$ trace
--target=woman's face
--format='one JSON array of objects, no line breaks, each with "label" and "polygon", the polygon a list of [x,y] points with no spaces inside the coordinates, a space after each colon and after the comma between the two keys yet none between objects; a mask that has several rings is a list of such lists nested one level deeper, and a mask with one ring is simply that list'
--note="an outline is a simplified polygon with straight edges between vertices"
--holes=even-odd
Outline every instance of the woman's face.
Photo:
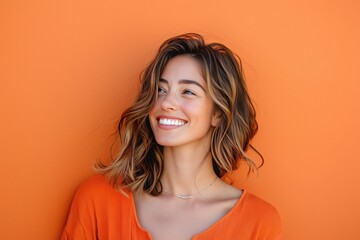
[{"label": "woman's face", "polygon": [[158,98],[151,110],[149,117],[152,130],[159,145],[165,146],[180,146],[188,144],[201,144],[210,142],[212,127],[216,125],[217,121],[214,114],[213,102],[208,92],[207,85],[202,75],[198,62],[187,55],[181,55],[173,58],[168,62],[162,73],[159,81]]}]

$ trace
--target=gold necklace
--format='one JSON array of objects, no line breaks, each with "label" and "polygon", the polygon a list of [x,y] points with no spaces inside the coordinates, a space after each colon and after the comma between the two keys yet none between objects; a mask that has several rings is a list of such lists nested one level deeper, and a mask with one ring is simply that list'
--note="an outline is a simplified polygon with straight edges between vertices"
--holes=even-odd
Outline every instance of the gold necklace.
[{"label": "gold necklace", "polygon": [[[193,196],[192,194],[188,195],[184,194],[176,194],[166,190],[163,187],[162,191],[169,194],[173,194],[176,197],[183,200],[188,200],[192,198]],[[218,178],[217,175],[215,178],[210,184],[200,191],[199,191],[195,194],[200,194],[202,192],[206,190],[215,184],[215,183]]]}]

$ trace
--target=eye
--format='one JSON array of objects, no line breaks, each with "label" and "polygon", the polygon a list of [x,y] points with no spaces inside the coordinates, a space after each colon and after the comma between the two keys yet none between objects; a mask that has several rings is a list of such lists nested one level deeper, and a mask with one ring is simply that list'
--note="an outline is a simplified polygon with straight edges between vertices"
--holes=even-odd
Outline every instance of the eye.
[{"label": "eye", "polygon": [[195,92],[194,92],[191,90],[187,89],[183,91],[183,94],[190,95],[195,95],[196,96]]},{"label": "eye", "polygon": [[165,94],[166,92],[164,88],[160,87],[158,87],[158,94]]}]

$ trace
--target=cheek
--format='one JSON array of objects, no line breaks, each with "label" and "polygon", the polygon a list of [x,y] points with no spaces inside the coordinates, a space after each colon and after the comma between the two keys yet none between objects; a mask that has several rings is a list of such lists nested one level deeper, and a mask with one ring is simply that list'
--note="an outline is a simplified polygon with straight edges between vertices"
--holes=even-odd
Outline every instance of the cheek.
[{"label": "cheek", "polygon": [[213,121],[213,119],[212,110],[203,106],[199,106],[194,108],[193,107],[186,109],[186,112],[189,118],[191,119],[192,123],[197,125],[202,126],[206,128],[211,125],[212,125]]},{"label": "cheek", "polygon": [[187,110],[187,111],[197,115],[198,116],[204,119],[208,119],[212,118],[213,114],[213,109],[212,104],[208,103],[198,103],[200,104],[196,104],[185,106]]},{"label": "cheek", "polygon": [[186,100],[182,100],[179,105],[180,105],[182,110],[188,112],[193,112],[197,113],[203,110],[204,109],[204,105],[201,101],[197,101],[185,99]]}]

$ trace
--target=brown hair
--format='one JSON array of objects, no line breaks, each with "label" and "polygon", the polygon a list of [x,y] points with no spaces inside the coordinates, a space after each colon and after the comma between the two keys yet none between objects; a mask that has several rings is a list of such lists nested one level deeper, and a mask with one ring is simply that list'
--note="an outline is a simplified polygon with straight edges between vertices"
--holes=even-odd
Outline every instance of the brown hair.
[{"label": "brown hair", "polygon": [[256,169],[256,165],[246,153],[249,147],[253,148],[260,156],[263,162],[261,154],[250,145],[250,141],[257,132],[256,112],[249,96],[242,71],[240,58],[224,45],[217,43],[206,44],[204,39],[200,34],[188,33],[168,39],[161,45],[157,54],[141,75],[141,89],[133,105],[126,110],[122,115],[118,125],[118,131],[120,142],[120,150],[117,156],[110,165],[97,164],[97,170],[107,175],[113,184],[120,189],[127,188],[133,191],[143,190],[153,195],[159,195],[162,190],[160,179],[163,169],[163,161],[162,146],[157,144],[151,129],[148,117],[151,109],[157,97],[158,84],[161,74],[167,63],[173,57],[186,54],[198,61],[205,79],[207,83],[210,95],[214,102],[215,110],[220,120],[213,132],[211,142],[211,151],[214,170],[218,177],[222,177],[226,174],[238,168],[239,159],[245,161],[249,167],[249,171]]}]

